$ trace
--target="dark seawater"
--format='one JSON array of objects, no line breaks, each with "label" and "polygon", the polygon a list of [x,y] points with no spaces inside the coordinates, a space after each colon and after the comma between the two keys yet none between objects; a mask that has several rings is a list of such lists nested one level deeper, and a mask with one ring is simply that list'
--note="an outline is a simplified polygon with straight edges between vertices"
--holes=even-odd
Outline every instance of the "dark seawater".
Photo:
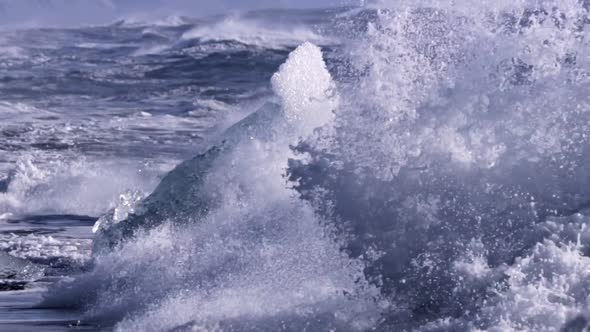
[{"label": "dark seawater", "polygon": [[502,4],[473,4],[469,1],[399,2],[353,8],[301,10],[272,10],[199,18],[176,16],[150,20],[129,19],[93,26],[15,28],[0,30],[0,331],[584,331],[590,328],[590,94],[589,16],[585,4],[574,1],[524,1]]}]

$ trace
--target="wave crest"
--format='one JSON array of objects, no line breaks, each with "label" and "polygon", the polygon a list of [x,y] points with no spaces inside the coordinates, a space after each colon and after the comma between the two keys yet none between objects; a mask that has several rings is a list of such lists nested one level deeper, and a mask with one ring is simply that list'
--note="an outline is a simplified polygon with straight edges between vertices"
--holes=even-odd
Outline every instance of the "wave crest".
[{"label": "wave crest", "polygon": [[287,47],[292,47],[306,41],[321,44],[326,44],[331,42],[331,40],[318,34],[308,27],[304,26],[281,26],[271,22],[267,23],[250,19],[246,19],[237,17],[229,17],[221,21],[208,25],[198,26],[186,32],[182,35],[182,39],[187,40],[191,40],[196,39],[202,42],[217,42],[232,41],[242,43],[247,45],[280,49]]}]

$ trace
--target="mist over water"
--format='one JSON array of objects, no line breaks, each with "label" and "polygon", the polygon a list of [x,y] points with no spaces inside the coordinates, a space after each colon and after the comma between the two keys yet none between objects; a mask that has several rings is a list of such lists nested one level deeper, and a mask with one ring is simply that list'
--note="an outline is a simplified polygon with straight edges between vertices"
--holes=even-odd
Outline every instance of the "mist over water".
[{"label": "mist over water", "polygon": [[[136,331],[584,331],[590,327],[589,242],[590,177],[586,166],[590,160],[590,50],[587,38],[589,16],[584,1],[519,1],[483,3],[468,1],[374,1],[361,6],[324,9],[276,9],[206,17],[190,12],[152,19],[131,15],[119,20],[85,27],[7,31],[0,36],[0,120],[0,221],[32,227],[26,235],[2,233],[0,249],[10,255],[35,264],[34,273],[18,273],[18,280],[35,283],[42,275],[60,276],[47,287],[39,307],[80,312],[74,327]],[[48,224],[48,218],[69,220],[54,240],[36,230],[30,220]],[[102,2],[96,11],[132,10],[137,3]],[[219,2],[219,7],[250,8],[267,4]],[[155,1],[141,3],[147,13],[160,5]],[[94,234],[82,236],[72,231],[76,226]],[[201,10],[216,12],[213,3]]]}]

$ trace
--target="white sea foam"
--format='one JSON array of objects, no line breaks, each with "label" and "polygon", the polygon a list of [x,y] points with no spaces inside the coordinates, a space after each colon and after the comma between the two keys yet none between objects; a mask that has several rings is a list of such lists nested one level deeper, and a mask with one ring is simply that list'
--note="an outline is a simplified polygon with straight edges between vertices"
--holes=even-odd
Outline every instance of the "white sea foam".
[{"label": "white sea foam", "polygon": [[[352,134],[343,146],[350,161],[371,168],[385,178],[395,175],[403,165],[410,164],[426,154],[444,153],[466,167],[492,167],[501,161],[504,155],[528,160],[569,149],[572,143],[570,139],[559,139],[567,130],[583,130],[576,122],[564,123],[563,113],[578,116],[585,112],[589,101],[580,89],[557,88],[565,80],[584,81],[585,63],[580,57],[577,63],[580,71],[570,70],[565,62],[569,55],[586,53],[587,44],[576,37],[578,33],[576,19],[563,20],[564,28],[553,28],[551,18],[535,21],[534,15],[528,28],[517,26],[502,28],[502,21],[511,15],[526,21],[526,8],[536,6],[526,1],[472,7],[468,1],[401,5],[391,4],[391,10],[378,10],[377,20],[368,24],[368,30],[351,47],[354,67],[363,72],[359,83],[351,87],[349,93],[356,96],[352,107],[343,110],[339,122]],[[558,3],[559,12],[570,17],[584,16],[585,10],[574,1]],[[505,29],[516,29],[522,33],[511,33]],[[436,9],[426,9],[430,4]]]},{"label": "white sea foam", "polygon": [[290,54],[287,60],[274,75],[271,80],[274,92],[281,100],[287,121],[297,128],[300,135],[307,136],[315,129],[330,123],[334,118],[334,111],[338,105],[338,98],[336,94],[335,85],[323,59],[321,49],[307,41]]},{"label": "white sea foam", "polygon": [[177,27],[191,23],[184,17],[176,15],[172,15],[162,18],[153,18],[147,17],[140,15],[130,17],[126,18],[123,20],[118,22],[119,25],[127,27],[140,27],[144,26],[167,27]]},{"label": "white sea foam", "polygon": [[134,169],[134,165],[124,165],[115,163],[110,166],[106,163],[87,162],[82,159],[77,161],[55,160],[36,164],[34,156],[25,155],[16,163],[16,168],[12,171],[6,192],[0,193],[0,213],[13,215],[68,214],[97,216],[114,207],[120,194],[130,189],[148,192],[152,190],[156,180],[154,176],[145,178],[140,170]]},{"label": "white sea foam", "polygon": [[289,46],[295,46],[300,43],[307,41],[321,44],[330,43],[330,40],[316,33],[308,27],[304,26],[278,26],[274,23],[266,23],[253,20],[236,17],[229,17],[214,24],[198,26],[191,30],[183,34],[182,38],[186,40],[191,39],[197,39],[204,42],[216,41],[234,41],[249,45],[273,48],[281,48]]}]

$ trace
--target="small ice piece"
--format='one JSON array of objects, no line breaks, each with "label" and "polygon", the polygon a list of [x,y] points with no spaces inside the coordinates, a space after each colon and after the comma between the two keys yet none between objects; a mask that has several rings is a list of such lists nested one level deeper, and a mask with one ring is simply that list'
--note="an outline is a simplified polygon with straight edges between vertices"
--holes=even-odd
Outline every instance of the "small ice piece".
[{"label": "small ice piece", "polygon": [[126,219],[130,214],[135,212],[136,205],[145,197],[142,193],[138,191],[127,191],[119,196],[119,203],[116,207],[100,218],[97,221],[92,229],[93,233],[97,233],[100,229],[109,227],[113,224],[116,224]]},{"label": "small ice piece", "polygon": [[27,283],[27,282],[32,281],[41,277],[43,273],[41,268],[26,260],[14,257],[4,252],[0,252],[0,291],[18,290],[22,290]]}]

